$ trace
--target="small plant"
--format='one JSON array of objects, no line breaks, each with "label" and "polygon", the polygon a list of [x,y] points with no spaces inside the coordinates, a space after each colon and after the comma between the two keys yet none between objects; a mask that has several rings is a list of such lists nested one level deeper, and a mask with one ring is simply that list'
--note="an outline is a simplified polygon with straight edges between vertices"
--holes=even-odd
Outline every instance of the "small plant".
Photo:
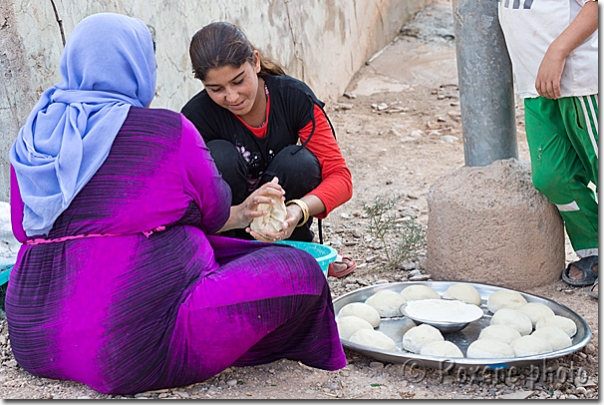
[{"label": "small plant", "polygon": [[389,197],[379,196],[375,197],[373,203],[363,203],[365,212],[369,219],[369,233],[380,241],[384,247],[388,263],[388,267],[393,268],[399,267],[406,261],[417,256],[425,247],[425,232],[421,224],[412,218],[401,221],[397,216],[396,208],[401,198],[400,194]]}]

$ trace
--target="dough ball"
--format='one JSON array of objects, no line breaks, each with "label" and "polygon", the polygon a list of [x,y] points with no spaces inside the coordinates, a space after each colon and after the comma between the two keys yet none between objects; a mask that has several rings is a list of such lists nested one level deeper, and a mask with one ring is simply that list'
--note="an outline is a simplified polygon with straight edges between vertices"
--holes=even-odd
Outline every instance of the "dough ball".
[{"label": "dough ball", "polygon": [[400,294],[408,301],[426,299],[441,299],[439,293],[430,287],[423,285],[412,285],[403,289]]},{"label": "dough ball", "polygon": [[531,320],[534,327],[538,320],[542,318],[547,316],[551,316],[555,315],[552,309],[545,305],[540,303],[530,302],[517,308],[520,311],[526,314]]},{"label": "dough ball", "polygon": [[344,316],[336,319],[336,321],[340,337],[347,340],[356,332],[361,329],[373,329],[373,326],[369,322],[364,319],[360,318],[356,316]]},{"label": "dough ball", "polygon": [[375,308],[379,313],[381,317],[394,317],[403,315],[402,314],[399,307],[407,301],[399,294],[390,290],[383,290],[377,292],[366,300],[365,303]]},{"label": "dough ball", "polygon": [[558,315],[554,315],[554,316],[542,318],[538,320],[535,326],[536,330],[546,326],[557,327],[563,330],[568,336],[572,338],[577,332],[577,328],[575,322],[569,318],[562,316]]},{"label": "dough ball", "polygon": [[498,340],[484,339],[480,339],[473,342],[468,346],[467,353],[467,358],[511,358],[515,357],[514,349],[507,343]]},{"label": "dough ball", "polygon": [[402,341],[402,345],[404,349],[410,352],[420,354],[422,347],[433,341],[443,341],[444,338],[438,329],[428,324],[421,324],[408,330],[403,337]]},{"label": "dough ball", "polygon": [[533,328],[532,323],[529,317],[522,312],[518,310],[507,308],[501,308],[495,312],[491,319],[490,324],[493,325],[505,325],[513,328],[517,330],[522,336],[527,335],[531,333]]},{"label": "dough ball", "polygon": [[360,329],[351,336],[349,340],[352,342],[360,344],[382,350],[387,351],[394,351],[396,347],[395,341],[382,332],[371,329]]},{"label": "dough ball", "polygon": [[557,327],[548,326],[544,326],[534,331],[531,336],[539,337],[548,341],[552,347],[554,351],[563,349],[571,346],[572,342],[571,338],[567,335],[565,331]]},{"label": "dough ball", "polygon": [[528,302],[526,300],[519,292],[511,290],[499,290],[489,296],[487,300],[487,308],[494,314],[498,309],[503,308],[507,308],[516,309],[522,305],[526,304]]},{"label": "dough ball", "polygon": [[480,294],[476,288],[470,284],[457,283],[451,286],[447,289],[443,295],[443,298],[447,298],[459,300],[468,303],[480,306],[482,301]]},{"label": "dough ball", "polygon": [[275,203],[274,205],[266,203],[258,204],[257,210],[262,211],[267,210],[266,214],[262,216],[254,218],[250,225],[250,229],[264,236],[266,235],[266,232],[278,232],[282,230],[282,225],[286,218],[286,213],[287,213],[285,204],[280,197],[270,196],[270,197]]},{"label": "dough ball", "polygon": [[422,347],[420,353],[422,355],[423,355],[452,358],[463,358],[464,356],[462,352],[457,345],[450,341],[442,340],[444,341],[434,341],[427,344]]},{"label": "dough ball", "polygon": [[525,335],[511,342],[510,345],[513,349],[516,357],[532,356],[553,351],[552,347],[548,341],[544,339],[531,335]]},{"label": "dough ball", "polygon": [[508,344],[514,340],[521,337],[520,333],[515,329],[509,326],[505,325],[490,325],[484,328],[480,333],[478,339],[484,339],[497,340],[502,341]]},{"label": "dough ball", "polygon": [[372,326],[374,328],[378,326],[380,322],[380,315],[377,310],[373,307],[367,304],[359,302],[355,302],[344,305],[341,309],[338,314],[339,317],[354,316],[360,317],[370,323]]}]

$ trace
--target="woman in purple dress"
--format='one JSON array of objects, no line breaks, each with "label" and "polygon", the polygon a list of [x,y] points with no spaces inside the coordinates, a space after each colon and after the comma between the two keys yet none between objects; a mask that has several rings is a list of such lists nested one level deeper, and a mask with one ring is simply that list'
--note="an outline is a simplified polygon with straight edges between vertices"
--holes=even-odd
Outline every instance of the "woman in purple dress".
[{"label": "woman in purple dress", "polygon": [[[287,246],[213,236],[228,222],[231,199],[230,189],[222,179],[198,131],[183,115],[168,110],[147,108],[155,92],[156,66],[152,36],[142,20],[104,12],[85,18],[74,30],[65,47],[60,66],[63,81],[44,91],[11,148],[11,206],[14,235],[23,243],[9,281],[5,306],[13,353],[20,366],[36,376],[81,382],[102,393],[131,394],[148,390],[187,385],[210,378],[227,367],[262,364],[285,358],[300,361],[310,366],[333,371],[343,367],[346,361],[337,331],[328,284],[315,259],[307,253]],[[266,188],[258,193],[257,203],[268,200]]]}]

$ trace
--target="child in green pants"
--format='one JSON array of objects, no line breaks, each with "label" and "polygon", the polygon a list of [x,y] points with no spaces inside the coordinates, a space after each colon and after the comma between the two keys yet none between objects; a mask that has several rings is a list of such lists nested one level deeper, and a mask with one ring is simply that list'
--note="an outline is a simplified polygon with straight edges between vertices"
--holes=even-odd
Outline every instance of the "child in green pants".
[{"label": "child in green pants", "polygon": [[592,286],[590,295],[597,298],[598,262],[598,203],[593,188],[598,188],[598,0],[499,0],[499,18],[512,64],[516,89],[524,102],[527,140],[530,152],[533,185],[557,207],[563,219],[571,243],[580,260],[569,264],[562,274],[563,281],[576,286]]}]

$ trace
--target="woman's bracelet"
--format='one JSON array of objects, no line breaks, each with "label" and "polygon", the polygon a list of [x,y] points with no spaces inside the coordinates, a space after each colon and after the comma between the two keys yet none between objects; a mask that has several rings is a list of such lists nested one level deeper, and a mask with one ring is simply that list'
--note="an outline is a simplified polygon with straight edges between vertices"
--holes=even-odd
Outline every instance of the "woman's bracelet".
[{"label": "woman's bracelet", "polygon": [[293,199],[287,202],[286,201],[286,206],[288,205],[295,204],[299,206],[303,214],[303,218],[302,219],[297,225],[297,227],[300,227],[304,225],[309,219],[310,218],[308,205],[302,200],[300,199]]}]

